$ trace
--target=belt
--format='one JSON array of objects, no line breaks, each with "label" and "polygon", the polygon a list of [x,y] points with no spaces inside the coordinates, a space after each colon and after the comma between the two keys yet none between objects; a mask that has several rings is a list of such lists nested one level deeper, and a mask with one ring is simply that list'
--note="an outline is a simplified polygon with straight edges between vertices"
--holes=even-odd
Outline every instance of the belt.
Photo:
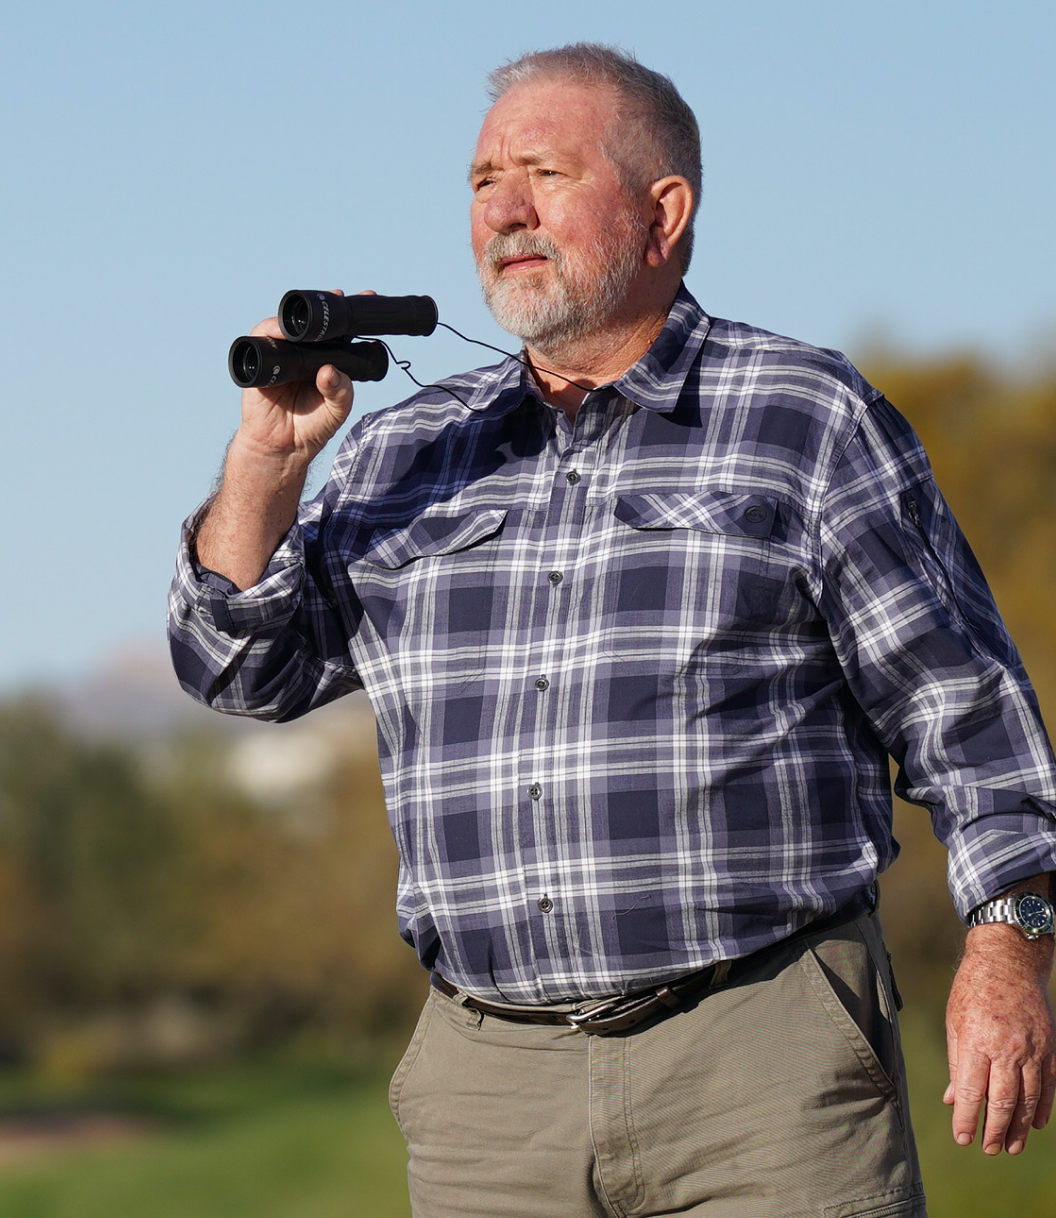
[{"label": "belt", "polygon": [[516,1023],[572,1027],[589,1034],[604,1036],[626,1031],[659,1014],[670,1014],[691,998],[728,980],[732,967],[741,968],[792,941],[828,931],[876,908],[876,885],[864,890],[834,913],[814,920],[776,943],[735,961],[721,961],[669,982],[631,994],[602,999],[565,1011],[558,1011],[551,1008],[513,1008],[490,1003],[465,994],[434,971],[431,975],[431,986],[468,1009]]}]

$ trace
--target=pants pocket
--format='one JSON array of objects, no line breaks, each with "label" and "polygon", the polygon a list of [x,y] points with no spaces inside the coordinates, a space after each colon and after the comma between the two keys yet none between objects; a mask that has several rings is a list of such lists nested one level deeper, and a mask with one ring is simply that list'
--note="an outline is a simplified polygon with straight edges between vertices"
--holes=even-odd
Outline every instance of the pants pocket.
[{"label": "pants pocket", "polygon": [[882,971],[855,921],[835,935],[809,942],[801,958],[801,965],[814,992],[827,1016],[839,1031],[880,1093],[889,1098],[898,1096],[901,1073],[901,1059],[895,1020],[895,1005],[891,990],[889,969]]},{"label": "pants pocket", "polygon": [[400,1116],[400,1100],[409,1077],[419,1057],[437,997],[431,987],[410,1041],[391,1078],[388,1095],[390,1109],[402,1133],[403,1127]]}]

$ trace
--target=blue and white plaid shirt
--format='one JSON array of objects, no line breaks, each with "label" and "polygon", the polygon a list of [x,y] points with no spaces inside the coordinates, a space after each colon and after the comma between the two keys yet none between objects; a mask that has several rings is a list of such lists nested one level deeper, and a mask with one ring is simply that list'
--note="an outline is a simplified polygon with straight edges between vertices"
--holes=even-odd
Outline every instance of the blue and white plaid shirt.
[{"label": "blue and white plaid shirt", "polygon": [[328,483],[281,545],[260,583],[245,592],[198,568],[185,547],[172,594],[172,644],[179,678],[192,695],[226,712],[286,720],[362,685],[375,708],[387,801],[400,857],[398,922],[426,965],[478,997],[521,1004],[577,1000],[627,991],[761,948],[847,901],[893,860],[887,753],[898,761],[900,793],[927,807],[950,854],[950,885],[961,915],[1024,876],[1056,869],[1056,780],[1051,753],[1027,679],[970,552],[934,485],[926,458],[906,422],[840,355],[705,315],[684,290],[653,348],[616,383],[589,393],[573,423],[540,400],[515,360],[446,381],[466,404],[435,388],[357,422],[341,448]]}]

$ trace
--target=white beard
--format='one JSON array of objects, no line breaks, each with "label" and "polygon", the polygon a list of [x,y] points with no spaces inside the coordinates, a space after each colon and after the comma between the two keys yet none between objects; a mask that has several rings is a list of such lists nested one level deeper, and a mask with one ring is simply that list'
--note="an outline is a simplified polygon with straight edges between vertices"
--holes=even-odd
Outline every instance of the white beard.
[{"label": "white beard", "polygon": [[[569,258],[547,236],[524,231],[496,235],[486,244],[477,265],[484,300],[498,325],[544,353],[603,329],[625,302],[631,284],[641,266],[646,230],[636,216],[624,211],[617,216],[609,233]],[[542,255],[550,264],[537,275],[525,271],[505,278],[499,260],[519,255]]]}]

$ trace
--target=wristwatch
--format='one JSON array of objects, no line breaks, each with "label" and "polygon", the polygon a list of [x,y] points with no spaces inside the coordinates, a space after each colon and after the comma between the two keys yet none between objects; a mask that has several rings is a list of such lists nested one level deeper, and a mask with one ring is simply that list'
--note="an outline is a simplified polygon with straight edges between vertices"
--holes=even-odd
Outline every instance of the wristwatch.
[{"label": "wristwatch", "polygon": [[1015,896],[998,898],[985,903],[974,910],[969,916],[968,923],[970,927],[993,923],[1006,923],[1016,926],[1030,939],[1036,939],[1045,934],[1054,935],[1054,906],[1040,894],[1029,892]]}]

